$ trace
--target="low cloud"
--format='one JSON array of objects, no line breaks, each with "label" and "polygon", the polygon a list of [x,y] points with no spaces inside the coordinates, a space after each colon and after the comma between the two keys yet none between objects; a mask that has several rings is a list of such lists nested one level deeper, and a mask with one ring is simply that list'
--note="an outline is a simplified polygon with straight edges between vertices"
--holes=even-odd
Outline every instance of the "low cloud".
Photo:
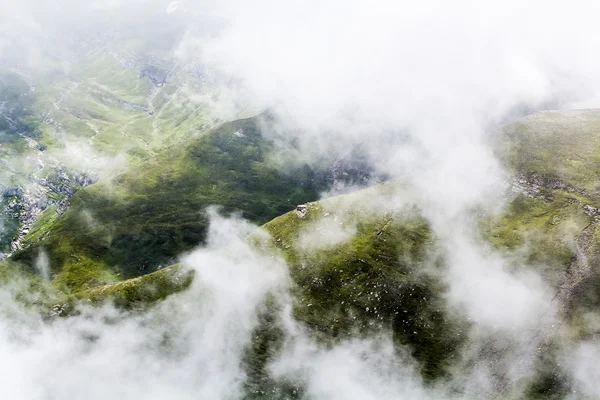
[{"label": "low cloud", "polygon": [[[475,355],[465,354],[467,361],[476,359],[490,341],[505,349],[508,381],[528,371],[536,349],[555,317],[551,288],[525,264],[519,265],[475,239],[471,210],[495,208],[502,202],[506,172],[490,150],[486,136],[503,121],[552,104],[562,108],[600,105],[598,6],[595,1],[578,0],[567,5],[551,1],[474,3],[470,1],[380,2],[374,5],[361,1],[227,1],[173,2],[167,1],[101,2],[9,2],[1,6],[0,52],[32,68],[45,68],[48,53],[72,56],[86,41],[64,48],[45,38],[80,37],[115,26],[172,53],[179,63],[202,64],[223,96],[210,97],[221,118],[251,110],[269,109],[283,132],[293,132],[303,160],[317,160],[328,154],[345,154],[359,143],[376,171],[409,182],[409,195],[373,199],[371,204],[417,202],[445,250],[448,301],[458,315],[467,317],[475,324],[471,333]],[[208,247],[186,256],[184,262],[198,271],[191,291],[168,300],[148,316],[124,316],[110,308],[89,311],[81,316],[48,324],[23,309],[18,318],[0,319],[0,368],[9,382],[0,388],[14,398],[105,398],[109,396],[124,398],[227,398],[239,396],[244,377],[240,365],[242,349],[248,342],[266,292],[286,292],[288,281],[283,261],[255,254],[241,238],[255,228],[238,219],[224,219],[213,212]],[[386,338],[342,343],[339,347],[321,349],[306,339],[273,367],[280,375],[301,373],[307,380],[307,392],[316,397],[405,398],[436,397],[402,361],[391,356],[392,346]],[[593,344],[583,343],[564,364],[587,395],[599,394],[596,376],[590,369],[600,358]],[[109,161],[95,157],[84,143],[64,147],[64,158],[100,170]],[[466,379],[479,391],[499,390],[492,370],[474,368]],[[317,243],[331,246],[351,236],[352,230],[330,224],[315,227],[326,233]],[[313,247],[318,234],[303,236],[304,246]],[[162,344],[167,336],[174,346],[164,354]],[[28,50],[21,56],[14,46]]]},{"label": "low cloud", "polygon": [[351,225],[337,217],[328,214],[316,222],[308,225],[300,232],[297,243],[300,249],[304,251],[314,251],[330,249],[351,239],[356,233],[356,227]]}]

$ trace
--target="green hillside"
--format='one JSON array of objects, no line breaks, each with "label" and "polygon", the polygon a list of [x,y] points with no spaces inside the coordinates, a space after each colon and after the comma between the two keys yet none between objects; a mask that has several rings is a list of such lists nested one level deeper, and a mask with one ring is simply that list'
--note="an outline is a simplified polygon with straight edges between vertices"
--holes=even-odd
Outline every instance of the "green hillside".
[{"label": "green hillside", "polygon": [[[118,177],[112,186],[99,183],[77,191],[69,210],[59,218],[44,216],[27,237],[27,248],[8,259],[6,271],[20,270],[26,275],[33,273],[39,255],[45,252],[50,260],[53,290],[34,278],[28,291],[44,288],[39,300],[24,299],[52,315],[71,315],[79,302],[98,304],[113,298],[119,307],[140,310],[188,286],[194,275],[183,266],[164,267],[205,239],[207,220],[203,211],[207,205],[221,204],[224,212],[236,211],[262,226],[269,236],[251,235],[248,239],[256,251],[284,257],[289,269],[292,314],[316,340],[327,345],[389,331],[398,350],[408,347],[427,386],[456,379],[470,366],[463,353],[468,347],[472,323],[447,307],[447,288],[442,279],[447,264],[441,240],[421,213],[418,203],[394,208],[392,199],[411,188],[398,180],[346,195],[314,202],[320,190],[327,186],[327,173],[303,167],[283,173],[267,162],[273,145],[260,134],[260,117],[227,123],[186,144],[182,150],[167,149],[142,166]],[[553,291],[560,324],[548,327],[530,372],[513,381],[497,381],[508,399],[520,392],[528,398],[563,398],[571,389],[571,384],[561,371],[557,348],[595,336],[597,328],[589,316],[596,313],[600,304],[600,233],[598,227],[600,204],[593,184],[595,155],[583,144],[595,141],[598,111],[577,111],[534,115],[500,130],[492,137],[499,155],[511,173],[506,192],[507,206],[499,213],[478,213],[477,235],[508,260],[514,259],[514,267],[536,270]],[[272,379],[267,365],[280,352],[285,333],[279,320],[280,300],[269,295],[265,300],[267,314],[262,314],[243,362],[247,375],[246,386],[251,393],[277,393],[274,398],[301,396],[302,384]],[[544,140],[553,123],[571,140]],[[498,356],[506,349],[491,340],[476,359],[491,351]],[[549,157],[547,153],[567,154],[574,145],[573,157]]]},{"label": "green hillside", "polygon": [[245,218],[260,224],[308,200],[316,199],[319,192],[327,187],[328,182],[323,171],[314,171],[306,166],[282,172],[267,162],[274,145],[262,136],[259,128],[261,117],[227,123],[177,149],[169,149],[117,178],[110,184],[99,183],[80,190],[73,197],[69,210],[58,219],[51,208],[46,210],[24,240],[25,249],[10,258],[32,269],[40,252],[46,252],[49,258],[54,282],[62,290],[75,291],[150,272],[174,262],[178,255],[204,242],[207,227],[206,206],[220,205],[224,212],[241,212]]}]

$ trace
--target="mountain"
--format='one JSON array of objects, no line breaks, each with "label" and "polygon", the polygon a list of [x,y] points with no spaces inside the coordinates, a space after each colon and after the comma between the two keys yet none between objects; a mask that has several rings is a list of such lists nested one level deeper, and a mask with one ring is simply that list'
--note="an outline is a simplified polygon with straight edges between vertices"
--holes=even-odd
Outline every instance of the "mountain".
[{"label": "mountain", "polygon": [[[508,172],[505,208],[472,211],[479,240],[523,270],[513,273],[536,272],[551,289],[559,323],[544,328],[539,351],[530,358],[530,371],[517,378],[506,378],[511,366],[499,361],[511,354],[511,348],[494,336],[483,338],[476,348],[471,341],[476,324],[449,306],[448,263],[443,234],[434,229],[418,201],[410,197],[412,182],[398,179],[352,193],[316,201],[321,194],[341,182],[364,185],[375,177],[361,157],[335,155],[315,165],[282,162],[276,158],[276,139],[268,128],[272,118],[268,113],[215,126],[198,107],[168,109],[185,83],[171,84],[179,76],[176,69],[145,66],[135,72],[132,67],[112,84],[116,70],[104,76],[83,71],[78,83],[65,83],[57,92],[37,90],[21,75],[11,71],[3,75],[2,106],[3,123],[2,150],[7,158],[30,153],[41,166],[6,170],[14,184],[4,188],[5,225],[4,236],[18,239],[16,247],[2,249],[11,256],[2,263],[2,282],[26,281],[13,296],[51,318],[77,314],[81,303],[103,304],[108,298],[129,311],[140,312],[175,293],[185,292],[197,275],[184,264],[177,264],[180,255],[206,243],[209,220],[205,211],[212,205],[219,205],[223,214],[236,213],[263,227],[247,239],[255,251],[284,259],[290,279],[291,314],[318,342],[330,345],[389,331],[397,351],[408,348],[426,385],[454,382],[475,363],[491,368],[495,394],[525,393],[528,398],[563,398],[573,386],[560,367],[559,347],[593,338],[598,333],[593,318],[600,304],[599,240],[600,188],[597,184],[600,110],[550,111],[535,114],[498,129],[489,140]],[[284,304],[275,296],[268,296],[243,361],[248,393],[269,393],[279,398],[301,397],[304,384],[271,377],[267,365],[281,352],[286,335],[278,315]],[[114,156],[123,149],[113,147],[117,136],[124,142],[129,168],[101,177],[93,171],[78,170],[52,155],[67,144],[63,132],[75,132],[103,156]],[[42,103],[54,102],[54,111],[42,120]],[[110,64],[93,69],[111,72]]]},{"label": "mountain", "polygon": [[0,397],[15,399],[102,399],[331,400],[600,399],[600,109],[566,109],[595,103],[596,21],[588,5],[453,4],[449,9],[424,3],[309,2],[148,0],[132,1],[7,1],[0,3],[0,372]]},{"label": "mountain", "polygon": [[[110,272],[109,264],[117,255],[127,260],[127,251],[168,260],[200,243],[204,224],[198,211],[202,206],[217,201],[232,209],[243,210],[245,216],[259,223],[286,209],[296,208],[269,221],[260,229],[269,235],[251,234],[248,239],[256,251],[282,256],[289,268],[292,314],[318,341],[332,344],[389,330],[398,350],[408,347],[424,381],[433,384],[457,378],[470,366],[463,356],[470,345],[473,322],[448,308],[448,283],[442,279],[448,268],[442,239],[424,216],[418,202],[409,201],[399,205],[393,200],[411,193],[410,183],[398,179],[360,191],[313,202],[326,179],[320,181],[298,172],[282,176],[261,164],[266,144],[261,141],[255,118],[223,125],[187,147],[178,157],[169,152],[141,172],[132,172],[117,179],[111,191],[97,184],[76,193],[70,211],[39,231],[32,231],[30,249],[14,255],[8,263],[34,263],[37,249],[46,248],[52,263],[63,267],[52,271],[54,282],[81,282],[71,286],[71,296],[55,302],[51,314],[70,315],[83,298],[96,304],[113,297],[122,308],[144,308],[167,295],[186,289],[194,275],[181,265],[163,268],[153,273],[112,284],[78,272],[70,263],[57,261],[64,249],[79,263],[80,270]],[[473,348],[470,360],[492,367],[497,378],[495,390],[508,395],[518,388],[530,398],[562,398],[571,391],[571,381],[561,372],[557,346],[585,340],[597,334],[591,315],[598,314],[600,277],[596,267],[600,260],[599,216],[600,212],[599,189],[594,183],[599,110],[541,112],[504,127],[490,137],[511,175],[506,186],[507,206],[500,211],[477,211],[478,236],[506,258],[516,260],[514,265],[538,273],[552,290],[560,324],[546,327],[528,373],[513,381],[503,378],[509,366],[496,362],[511,351],[495,338],[487,338],[482,347]],[[285,334],[276,315],[281,306],[276,297],[266,297],[267,314],[262,315],[244,360],[247,377],[245,385],[253,392],[302,393],[302,385],[270,378],[267,365],[281,350]],[[145,272],[139,269],[120,269],[123,278]],[[152,236],[154,232],[164,232],[165,242]],[[84,225],[85,218],[97,220],[91,228]],[[67,269],[78,278],[65,279]],[[119,235],[131,235],[122,241],[114,240]],[[214,170],[230,161],[231,167]],[[135,238],[154,237],[147,242]]]},{"label": "mountain", "polygon": [[[69,210],[59,217],[55,206],[47,208],[22,240],[23,249],[14,253],[10,260],[22,263],[34,272],[37,259],[41,256],[48,257],[51,268],[50,272],[56,284],[66,291],[74,291],[144,274],[176,261],[177,256],[203,243],[206,235],[207,218],[204,212],[211,205],[220,205],[224,212],[241,212],[243,217],[257,223],[263,223],[300,203],[317,198],[320,192],[330,188],[334,179],[333,165],[326,169],[312,168],[307,165],[289,166],[280,170],[266,161],[273,155],[273,142],[262,135],[260,126],[267,123],[265,116],[227,123],[179,147],[166,150],[108,183],[98,183],[77,191],[71,200]],[[357,174],[346,168],[350,180]]]}]

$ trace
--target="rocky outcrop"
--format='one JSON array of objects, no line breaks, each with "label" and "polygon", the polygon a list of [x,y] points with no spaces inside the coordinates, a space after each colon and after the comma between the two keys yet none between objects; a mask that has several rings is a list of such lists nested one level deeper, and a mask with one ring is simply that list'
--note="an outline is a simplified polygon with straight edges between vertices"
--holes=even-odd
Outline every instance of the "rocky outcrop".
[{"label": "rocky outcrop", "polygon": [[169,71],[152,65],[148,65],[141,69],[139,77],[141,79],[147,77],[155,86],[160,87],[164,85],[167,81],[167,76],[168,78]]},{"label": "rocky outcrop", "polygon": [[298,216],[298,217],[302,218],[306,215],[307,211],[307,205],[303,204],[304,205],[298,205],[296,208],[296,213]]},{"label": "rocky outcrop", "polygon": [[[23,240],[28,234],[42,212],[52,205],[56,206],[56,211],[59,216],[67,210],[70,198],[75,194],[77,188],[87,186],[97,181],[97,177],[93,174],[85,172],[81,173],[70,171],[63,167],[59,167],[56,171],[46,177],[40,178],[30,175],[27,184],[21,186],[1,187],[2,197],[6,200],[4,209],[0,211],[8,217],[18,221],[20,227],[17,235],[10,245],[11,253],[23,248]],[[11,254],[5,254],[4,258]]]},{"label": "rocky outcrop", "polygon": [[[506,184],[510,192],[518,194],[522,194],[527,197],[547,201],[553,201],[552,190],[560,190],[567,193],[583,196],[583,198],[588,198],[593,199],[596,195],[586,190],[570,186],[559,180],[545,177],[539,174],[531,174],[529,177],[524,174],[518,174],[510,179]],[[574,198],[571,200],[579,205],[583,210],[585,214],[591,217],[600,218],[600,208],[583,201]]]}]

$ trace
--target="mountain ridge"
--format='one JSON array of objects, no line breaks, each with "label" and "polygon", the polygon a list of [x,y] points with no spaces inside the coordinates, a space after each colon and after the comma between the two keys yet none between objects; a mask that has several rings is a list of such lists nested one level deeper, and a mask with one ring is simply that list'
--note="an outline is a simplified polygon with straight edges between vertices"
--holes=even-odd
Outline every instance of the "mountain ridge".
[{"label": "mountain ridge", "polygon": [[[247,239],[256,251],[280,255],[285,261],[292,284],[290,288],[292,314],[318,342],[333,344],[350,338],[367,337],[375,332],[389,331],[397,350],[408,348],[418,364],[421,377],[431,385],[461,376],[466,366],[460,355],[469,346],[468,335],[474,328],[473,323],[447,305],[448,288],[443,279],[446,261],[441,240],[421,213],[417,198],[410,196],[411,182],[396,180],[351,193],[314,202],[285,203],[287,212],[267,222],[260,228],[269,235],[252,235]],[[535,171],[534,167],[547,158],[543,140],[537,141],[538,147],[522,148],[521,136],[540,135],[536,124],[547,124],[547,113],[500,129],[492,139],[504,143],[499,154],[513,174],[506,186],[507,206],[499,212],[480,211],[476,219],[481,239],[517,266],[536,272],[552,288],[559,322],[544,328],[544,337],[536,337],[541,349],[531,357],[531,371],[517,379],[504,379],[509,366],[493,361],[511,350],[495,339],[489,339],[471,356],[494,371],[494,392],[499,395],[524,390],[528,398],[563,398],[573,383],[560,373],[560,359],[555,350],[558,343],[576,343],[596,334],[594,325],[585,319],[600,303],[600,273],[596,267],[600,259],[600,203],[588,176],[568,159],[553,159],[551,173]],[[73,315],[81,304],[101,304],[112,299],[117,306],[141,312],[161,300],[186,290],[194,278],[189,267],[176,265],[127,280],[88,287],[75,285],[66,298],[51,297],[38,304],[48,315]],[[274,314],[261,319],[244,362],[249,372],[247,384],[255,390],[272,393],[302,393],[302,387],[271,379],[266,366],[280,352],[285,336],[277,316],[278,300],[264,299]],[[563,129],[583,128],[578,132],[569,132],[581,141],[600,132],[581,123],[588,116],[593,126],[600,111],[579,113],[575,127],[562,123]],[[218,127],[226,140],[249,140],[250,131],[244,121]],[[564,152],[569,146],[568,142],[548,143],[552,149]],[[593,151],[580,155],[581,163],[594,157]],[[13,257],[7,261],[11,265],[20,259]],[[561,113],[551,113],[552,120]],[[405,198],[399,203],[393,199]]]}]

